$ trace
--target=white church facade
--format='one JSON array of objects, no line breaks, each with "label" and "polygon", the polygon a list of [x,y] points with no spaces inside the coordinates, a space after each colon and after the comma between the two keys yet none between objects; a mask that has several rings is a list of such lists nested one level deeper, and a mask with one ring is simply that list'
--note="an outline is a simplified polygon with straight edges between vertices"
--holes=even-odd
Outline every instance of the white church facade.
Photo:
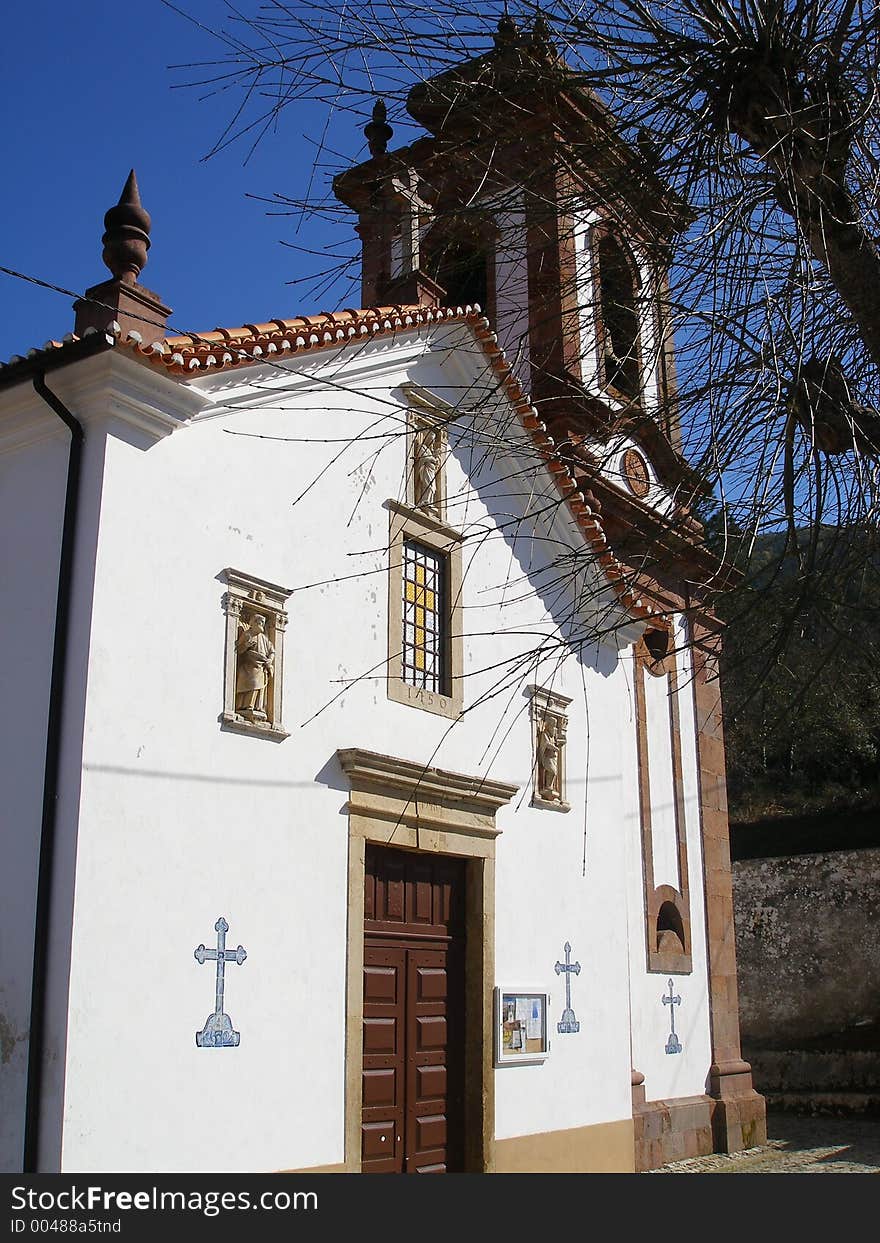
[{"label": "white church facade", "polygon": [[[133,177],[106,220],[105,259],[113,275],[78,303],[76,332],[0,368],[0,464],[7,668],[2,758],[6,809],[0,906],[2,1168],[63,1171],[632,1172],[685,1156],[749,1146],[765,1137],[764,1110],[739,1047],[716,627],[693,582],[713,562],[683,501],[689,479],[666,414],[671,353],[661,315],[634,299],[629,320],[585,310],[600,268],[619,282],[618,237],[645,290],[651,252],[585,184],[565,206],[565,231],[535,217],[527,186],[480,209],[485,252],[457,269],[483,284],[485,309],[459,297],[430,232],[455,179],[434,175],[443,133],[394,154],[378,109],[367,162],[337,180],[337,194],[360,215],[366,307],[175,337],[164,328],[167,307],[140,283],[150,232]],[[545,52],[504,31],[495,50],[462,70],[498,73]],[[530,259],[536,244],[555,257],[557,311]],[[432,105],[422,94],[411,110],[431,130]],[[649,565],[638,553],[638,534],[658,553]],[[636,401],[639,418],[612,417]]]}]

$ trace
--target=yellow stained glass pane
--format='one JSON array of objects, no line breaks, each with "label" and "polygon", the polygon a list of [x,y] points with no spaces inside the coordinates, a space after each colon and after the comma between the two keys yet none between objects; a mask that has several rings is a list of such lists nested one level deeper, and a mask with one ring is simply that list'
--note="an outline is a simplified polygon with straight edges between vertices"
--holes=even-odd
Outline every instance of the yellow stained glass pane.
[{"label": "yellow stained glass pane", "polygon": [[440,614],[445,581],[443,559],[432,550],[414,542],[407,541],[404,545],[403,594],[405,631],[403,657],[403,679],[414,685],[437,690],[442,686],[442,667],[443,619]]},{"label": "yellow stained glass pane", "polygon": [[416,585],[408,580],[405,585],[405,597],[407,602],[415,604],[432,612],[436,610],[436,595],[434,591],[425,589],[425,587]]}]

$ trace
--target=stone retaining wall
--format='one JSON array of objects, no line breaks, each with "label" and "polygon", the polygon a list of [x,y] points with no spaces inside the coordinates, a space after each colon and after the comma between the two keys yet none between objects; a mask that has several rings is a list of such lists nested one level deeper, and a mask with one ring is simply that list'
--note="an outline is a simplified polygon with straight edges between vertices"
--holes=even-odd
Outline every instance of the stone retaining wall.
[{"label": "stone retaining wall", "polygon": [[774,858],[739,860],[733,866],[741,1031],[746,1043],[777,1049],[803,1047],[804,1042],[880,1022],[880,847]]},{"label": "stone retaining wall", "polygon": [[734,897],[743,1055],[751,1062],[756,1090],[767,1095],[769,1104],[825,1111],[877,1112],[880,1101],[880,847],[742,860],[734,862]]}]

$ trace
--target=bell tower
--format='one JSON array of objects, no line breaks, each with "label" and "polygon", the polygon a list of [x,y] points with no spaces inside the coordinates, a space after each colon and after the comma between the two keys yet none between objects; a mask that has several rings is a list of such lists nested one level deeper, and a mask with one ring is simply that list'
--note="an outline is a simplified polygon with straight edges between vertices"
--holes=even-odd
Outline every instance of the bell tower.
[{"label": "bell tower", "polygon": [[666,292],[672,240],[687,223],[686,207],[657,179],[649,153],[623,141],[607,109],[557,53],[540,11],[530,31],[521,31],[508,15],[501,18],[491,50],[412,87],[405,106],[428,135],[403,148],[388,149],[393,133],[381,100],[365,130],[371,157],[334,179],[336,197],[356,211],[362,246],[362,305],[402,304],[480,306],[554,436],[606,434],[610,429],[648,421],[674,451],[679,447],[671,337]]}]

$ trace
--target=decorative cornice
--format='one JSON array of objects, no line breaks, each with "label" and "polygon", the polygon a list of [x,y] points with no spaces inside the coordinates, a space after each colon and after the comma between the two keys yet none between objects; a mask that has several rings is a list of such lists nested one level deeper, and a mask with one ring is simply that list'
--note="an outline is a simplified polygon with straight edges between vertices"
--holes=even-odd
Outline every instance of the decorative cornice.
[{"label": "decorative cornice", "polygon": [[573,700],[569,697],[563,696],[547,688],[532,683],[525,688],[527,694],[538,708],[560,713],[564,713]]},{"label": "decorative cornice", "polygon": [[423,510],[393,499],[389,499],[384,503],[385,507],[405,520],[414,522],[448,539],[451,544],[461,544],[465,538],[464,534],[458,529],[437,518]]},{"label": "decorative cornice", "polygon": [[401,385],[401,390],[410,404],[444,422],[451,422],[460,416],[464,412],[459,408],[455,407],[423,386],[411,381]]},{"label": "decorative cornice", "polygon": [[[106,347],[94,354],[71,361],[69,365],[57,366],[58,358],[53,354],[44,371],[51,374],[50,386],[69,407],[86,429],[115,420],[135,428],[153,441],[161,439],[187,423],[205,407],[206,399],[198,391],[172,381]],[[0,396],[0,452],[50,438],[64,429],[56,417],[47,417],[45,404],[35,398],[29,375],[22,374],[21,382],[4,390]],[[34,363],[31,374],[42,374],[42,369]]]},{"label": "decorative cornice", "polygon": [[495,827],[495,813],[512,799],[519,789],[517,785],[436,768],[413,761],[356,748],[337,750],[339,760],[352,785],[348,804],[349,812],[415,826],[462,831],[479,836],[495,837],[501,831]]},{"label": "decorative cornice", "polygon": [[170,382],[150,369],[131,365],[130,361],[116,351],[106,351],[84,361],[78,366],[57,373],[53,381],[59,394],[85,426],[115,418],[145,433],[155,440],[161,439],[185,424],[205,407],[205,399],[198,391]]},{"label": "decorative cornice", "polygon": [[276,610],[283,610],[284,604],[293,590],[226,566],[222,572],[222,576],[237,598],[245,600],[250,597],[257,603],[266,605]]}]

